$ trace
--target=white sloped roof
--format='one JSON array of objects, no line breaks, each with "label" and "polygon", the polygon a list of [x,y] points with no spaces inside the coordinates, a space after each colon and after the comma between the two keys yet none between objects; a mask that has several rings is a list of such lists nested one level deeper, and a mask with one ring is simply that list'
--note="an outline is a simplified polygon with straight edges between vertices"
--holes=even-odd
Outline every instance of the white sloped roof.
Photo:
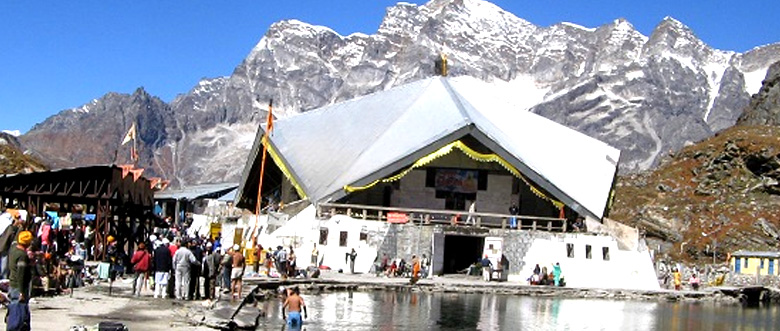
[{"label": "white sloped roof", "polygon": [[[275,121],[270,141],[308,197],[315,204],[344,196],[344,185],[361,185],[387,176],[426,155],[468,134],[472,135],[572,209],[601,218],[607,202],[619,159],[620,151],[604,143],[542,117],[504,103],[501,95],[496,95],[490,83],[464,78],[433,77]],[[263,133],[261,129],[243,176],[246,182],[249,171],[258,160],[258,142]]]}]

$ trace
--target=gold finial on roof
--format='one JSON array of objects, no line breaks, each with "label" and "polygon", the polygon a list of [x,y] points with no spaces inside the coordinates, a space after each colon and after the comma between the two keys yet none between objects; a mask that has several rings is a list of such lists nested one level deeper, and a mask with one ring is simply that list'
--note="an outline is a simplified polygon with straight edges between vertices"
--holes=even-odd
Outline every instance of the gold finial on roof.
[{"label": "gold finial on roof", "polygon": [[435,62],[435,70],[437,75],[446,76],[448,75],[448,70],[447,57],[446,53],[442,52],[440,54],[439,60],[438,58]]}]

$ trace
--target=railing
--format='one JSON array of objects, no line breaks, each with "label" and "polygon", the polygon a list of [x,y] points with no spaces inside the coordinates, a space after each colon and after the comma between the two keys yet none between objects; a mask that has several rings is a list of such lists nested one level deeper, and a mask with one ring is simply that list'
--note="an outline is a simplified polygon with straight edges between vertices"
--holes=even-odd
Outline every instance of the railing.
[{"label": "railing", "polygon": [[413,208],[390,207],[350,204],[322,203],[317,206],[317,217],[326,218],[336,215],[345,215],[356,219],[382,221],[388,221],[388,214],[395,213],[405,214],[409,222],[424,225],[440,224],[473,226],[465,224],[470,214],[474,217],[475,227],[510,229],[510,219],[514,216],[517,220],[517,229],[528,230],[537,230],[553,232],[567,232],[566,219],[525,215],[515,215],[495,213],[479,212],[470,213],[466,211]]}]

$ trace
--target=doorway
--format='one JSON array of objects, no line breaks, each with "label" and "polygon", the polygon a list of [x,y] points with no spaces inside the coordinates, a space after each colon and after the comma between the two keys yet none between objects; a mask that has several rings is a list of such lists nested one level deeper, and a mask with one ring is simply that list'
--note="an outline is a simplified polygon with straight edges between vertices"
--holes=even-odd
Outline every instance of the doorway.
[{"label": "doorway", "polygon": [[472,264],[480,260],[485,241],[484,237],[453,235],[446,235],[444,242],[443,267],[442,272],[445,274],[451,274],[456,273],[467,268]]}]

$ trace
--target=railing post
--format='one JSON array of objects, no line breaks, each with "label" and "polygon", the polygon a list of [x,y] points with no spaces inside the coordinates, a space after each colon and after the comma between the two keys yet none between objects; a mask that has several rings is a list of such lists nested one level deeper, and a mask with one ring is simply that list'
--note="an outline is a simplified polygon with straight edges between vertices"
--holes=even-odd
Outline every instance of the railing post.
[{"label": "railing post", "polygon": [[552,221],[548,221],[547,224],[547,231],[550,232],[552,231]]},{"label": "railing post", "polygon": [[481,216],[477,216],[476,222],[476,226],[479,227],[481,227]]},{"label": "railing post", "polygon": [[332,217],[336,215],[336,209],[335,207],[331,207],[330,214],[331,214],[330,216]]},{"label": "railing post", "polygon": [[364,220],[368,219],[367,218],[367,209],[363,209],[362,218]]},{"label": "railing post", "polygon": [[383,214],[382,210],[378,210],[378,221],[382,221]]},{"label": "railing post", "polygon": [[537,220],[533,220],[532,226],[532,230],[535,231],[537,230]]},{"label": "railing post", "polygon": [[507,221],[507,219],[506,218],[502,218],[502,229],[506,229]]},{"label": "railing post", "polygon": [[563,232],[565,233],[567,230],[567,224],[566,220],[563,220],[562,231]]},{"label": "railing post", "polygon": [[351,207],[347,208],[346,213],[346,214],[348,217],[352,217],[352,209]]}]

